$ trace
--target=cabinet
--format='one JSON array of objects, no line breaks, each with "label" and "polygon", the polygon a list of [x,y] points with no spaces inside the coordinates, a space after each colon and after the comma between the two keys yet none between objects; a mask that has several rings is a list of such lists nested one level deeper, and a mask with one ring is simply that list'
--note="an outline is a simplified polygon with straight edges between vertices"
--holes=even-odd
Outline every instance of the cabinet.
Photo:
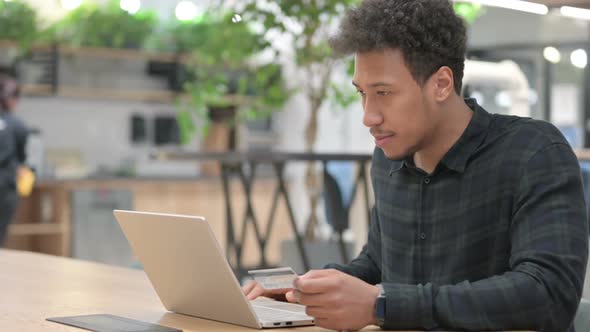
[{"label": "cabinet", "polygon": [[127,267],[134,265],[135,261],[128,243],[118,224],[113,217],[113,210],[133,210],[133,193],[128,189],[85,189],[83,190],[73,190],[71,196],[72,215],[71,226],[71,256],[74,258]]},{"label": "cabinet", "polygon": [[21,200],[13,224],[9,225],[6,247],[11,248],[28,250],[62,256],[68,256],[70,251],[70,243],[69,238],[70,230],[68,202],[68,192],[66,187],[53,185],[50,183],[38,183],[30,196]]}]

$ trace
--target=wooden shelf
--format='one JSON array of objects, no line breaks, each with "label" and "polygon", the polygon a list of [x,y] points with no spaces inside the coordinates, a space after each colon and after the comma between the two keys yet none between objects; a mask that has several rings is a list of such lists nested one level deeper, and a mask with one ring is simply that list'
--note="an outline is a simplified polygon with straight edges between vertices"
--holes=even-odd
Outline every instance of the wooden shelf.
[{"label": "wooden shelf", "polygon": [[[101,99],[131,101],[165,103],[173,103],[180,97],[185,100],[189,100],[190,96],[181,94],[166,89],[158,90],[118,89],[103,87],[91,87],[69,86],[59,85],[56,92],[51,84],[24,84],[22,88],[24,95],[31,96],[54,96],[91,99]],[[98,48],[58,46],[58,51],[60,56],[72,56],[89,57],[114,60],[129,59],[143,61],[155,61],[171,63],[178,62],[185,63],[189,62],[192,56],[191,54],[155,53],[139,50],[130,49]],[[237,106],[242,106],[251,104],[251,97],[236,95],[229,95],[227,98],[228,103]],[[53,46],[49,44],[37,44],[30,48],[35,51],[52,51]],[[7,47],[18,47],[18,44],[12,41],[0,40],[0,48]]]},{"label": "wooden shelf", "polygon": [[168,62],[181,62],[185,63],[189,61],[191,55],[187,54],[161,53],[148,52],[143,50],[125,49],[103,48],[76,47],[61,46],[59,48],[60,55],[71,56],[80,56],[100,58],[111,59],[138,60]]},{"label": "wooden shelf", "polygon": [[171,103],[177,98],[178,94],[174,92],[165,90],[132,90],[97,88],[85,88],[65,86],[60,86],[57,95],[63,97],[77,98],[98,99],[121,100],[131,101],[152,102]]},{"label": "wooden shelf", "polygon": [[175,101],[179,94],[171,91],[163,90],[125,90],[117,89],[95,88],[86,88],[66,86],[60,86],[55,95],[51,85],[35,84],[25,84],[22,88],[24,95],[31,96],[54,96],[74,98],[97,99],[120,100],[131,101],[150,102],[171,103]]},{"label": "wooden shelf", "polygon": [[24,95],[44,96],[48,96],[53,94],[52,90],[52,86],[48,84],[24,84],[21,86],[21,90]]},{"label": "wooden shelf", "polygon": [[4,47],[8,48],[9,47],[13,47],[17,48],[18,46],[18,44],[16,42],[2,39],[0,39],[0,47]]},{"label": "wooden shelf", "polygon": [[[119,100],[126,101],[152,102],[163,103],[174,103],[178,98],[187,99],[191,96],[167,90],[142,90],[124,89],[90,88],[67,86],[59,86],[57,93],[55,95],[50,84],[25,84],[22,88],[23,94],[29,96],[54,96],[74,98],[97,99]],[[230,95],[226,97],[229,103],[239,106],[248,105],[251,101],[250,97],[238,95]]]},{"label": "wooden shelf", "polygon": [[8,234],[17,236],[38,235],[45,235],[64,234],[67,230],[65,226],[61,224],[51,223],[36,223],[24,224],[19,223],[15,224],[11,224],[9,227]]},{"label": "wooden shelf", "polygon": [[[80,56],[100,58],[111,59],[123,59],[168,62],[180,62],[185,63],[191,59],[191,54],[180,54],[161,52],[153,52],[137,49],[102,48],[96,47],[75,47],[60,45],[58,48],[60,55],[69,56]],[[53,46],[50,44],[36,44],[31,46],[32,51],[51,51]],[[18,49],[19,45],[17,42],[9,40],[0,40],[0,47],[14,47]]]}]

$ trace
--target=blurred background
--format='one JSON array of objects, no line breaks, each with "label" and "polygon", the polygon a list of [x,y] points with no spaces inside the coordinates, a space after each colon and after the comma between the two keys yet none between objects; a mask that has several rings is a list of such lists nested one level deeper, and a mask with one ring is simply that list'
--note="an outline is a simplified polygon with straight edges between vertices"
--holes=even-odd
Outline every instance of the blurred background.
[{"label": "blurred background", "polygon": [[[349,261],[366,241],[367,212],[373,201],[367,173],[374,144],[362,121],[362,111],[351,83],[352,58],[335,58],[326,43],[346,9],[359,0],[334,1],[195,0],[0,0],[0,70],[16,76],[23,86],[17,113],[30,130],[27,164],[35,171],[36,179],[32,192],[20,198],[18,210],[4,247],[85,259],[115,265],[139,267],[111,213],[114,208],[205,216],[238,275],[248,268],[290,265],[300,272],[332,262]],[[477,99],[489,112],[525,116],[552,122],[561,130],[580,157],[585,181],[590,140],[590,71],[587,66],[590,43],[590,1],[574,0],[515,1],[517,0],[454,1],[455,11],[468,22],[469,40],[463,95]]]}]

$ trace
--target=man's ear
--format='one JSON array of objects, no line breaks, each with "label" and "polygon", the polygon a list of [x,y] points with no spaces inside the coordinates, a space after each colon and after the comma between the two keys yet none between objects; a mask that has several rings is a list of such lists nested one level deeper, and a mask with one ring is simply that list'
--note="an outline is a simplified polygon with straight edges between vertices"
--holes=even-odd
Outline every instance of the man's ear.
[{"label": "man's ear", "polygon": [[448,66],[443,66],[430,77],[429,82],[432,88],[434,100],[438,102],[442,102],[448,99],[455,91],[454,86],[454,76],[452,71]]}]

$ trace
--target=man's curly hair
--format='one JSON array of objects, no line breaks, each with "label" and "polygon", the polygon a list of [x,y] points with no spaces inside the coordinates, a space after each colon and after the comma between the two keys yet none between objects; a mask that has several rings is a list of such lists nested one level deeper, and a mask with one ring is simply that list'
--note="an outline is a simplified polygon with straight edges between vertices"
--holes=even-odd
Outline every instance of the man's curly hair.
[{"label": "man's curly hair", "polygon": [[340,25],[339,33],[331,39],[331,45],[336,52],[342,54],[360,53],[388,48],[401,50],[406,64],[416,81],[421,85],[442,66],[447,66],[453,71],[455,91],[460,95],[464,68],[467,38],[465,22],[455,14],[451,2],[447,0],[364,0],[359,6],[349,10]]}]

